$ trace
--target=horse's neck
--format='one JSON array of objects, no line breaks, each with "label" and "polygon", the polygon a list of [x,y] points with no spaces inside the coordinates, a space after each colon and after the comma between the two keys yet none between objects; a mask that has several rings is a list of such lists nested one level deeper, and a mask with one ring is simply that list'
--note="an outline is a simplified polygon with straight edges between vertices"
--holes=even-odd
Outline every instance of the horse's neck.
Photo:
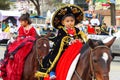
[{"label": "horse's neck", "polygon": [[31,53],[33,55],[32,58],[36,58],[37,57],[36,48],[36,44],[33,45],[30,55]]},{"label": "horse's neck", "polygon": [[[89,77],[90,74],[89,73],[90,73],[90,48],[87,49],[87,51],[85,53],[83,53],[83,55],[81,55],[80,60],[79,60],[80,62],[77,64],[80,66],[79,68],[81,68],[80,74],[82,78],[86,78],[85,80],[88,80],[87,78]],[[86,75],[88,75],[88,77]],[[91,80],[89,79],[89,80]]]}]

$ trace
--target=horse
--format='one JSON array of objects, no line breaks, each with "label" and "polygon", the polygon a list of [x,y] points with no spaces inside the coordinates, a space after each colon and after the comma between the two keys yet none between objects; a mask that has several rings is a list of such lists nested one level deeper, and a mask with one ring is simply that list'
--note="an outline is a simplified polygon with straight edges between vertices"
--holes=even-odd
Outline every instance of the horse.
[{"label": "horse", "polygon": [[[114,41],[115,39],[114,37],[112,40],[107,43],[103,44],[102,41],[100,44],[100,41],[93,42],[92,40],[88,40],[88,42],[87,42],[89,46],[81,55],[78,61],[78,63],[71,79],[72,80],[96,80],[94,79],[99,80],[109,80],[109,78],[110,64],[112,60],[112,57],[110,53],[110,47]],[[27,58],[25,62],[25,64],[23,73],[22,80],[38,80],[38,78],[35,78],[34,75],[36,71],[37,71],[39,66],[42,61],[42,60],[44,57],[45,56],[49,53],[49,40],[46,38],[45,37],[37,39],[36,43],[35,44],[31,53],[30,54]],[[40,79],[43,80],[43,78]],[[48,47],[45,47],[46,46]],[[45,51],[47,52],[44,52]]]},{"label": "horse", "polygon": [[110,62],[111,64],[112,58],[110,48],[110,47],[113,43],[115,39],[114,37],[113,39],[112,39],[108,42],[103,44],[101,41],[97,41],[93,42],[92,40],[88,40],[88,47],[81,55],[79,59],[75,70],[71,79],[72,80],[109,80]]},{"label": "horse", "polygon": [[30,53],[27,57],[25,61],[24,67],[23,71],[22,80],[38,80],[38,79],[34,77],[35,72],[38,70],[39,66],[40,64],[41,66],[42,58],[45,58],[43,57],[49,53],[50,44],[49,46],[49,41],[48,36],[49,38],[50,34],[49,32],[47,35],[43,37],[39,37],[36,41],[31,52]]}]

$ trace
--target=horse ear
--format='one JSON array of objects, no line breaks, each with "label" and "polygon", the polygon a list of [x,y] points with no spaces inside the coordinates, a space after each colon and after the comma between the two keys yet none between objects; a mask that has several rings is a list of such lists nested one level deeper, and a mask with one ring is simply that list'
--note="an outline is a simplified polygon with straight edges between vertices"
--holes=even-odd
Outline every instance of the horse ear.
[{"label": "horse ear", "polygon": [[93,49],[94,49],[95,45],[94,43],[90,38],[88,41],[89,46]]},{"label": "horse ear", "polygon": [[36,36],[37,39],[41,38],[41,35],[40,37],[37,33]]},{"label": "horse ear", "polygon": [[104,44],[109,47],[111,47],[111,46],[115,40],[116,38],[117,37],[113,37],[109,42],[105,43]]},{"label": "horse ear", "polygon": [[50,37],[52,33],[50,32],[48,32],[45,36],[46,38]]}]

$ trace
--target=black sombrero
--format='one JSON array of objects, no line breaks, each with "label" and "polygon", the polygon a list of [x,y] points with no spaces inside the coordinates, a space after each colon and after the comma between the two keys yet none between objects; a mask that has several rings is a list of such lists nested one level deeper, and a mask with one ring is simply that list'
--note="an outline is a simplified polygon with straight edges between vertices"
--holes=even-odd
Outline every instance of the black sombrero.
[{"label": "black sombrero", "polygon": [[83,17],[84,15],[82,10],[79,6],[68,4],[64,6],[57,10],[53,16],[52,21],[52,26],[58,29],[62,26],[63,26],[61,22],[62,18],[66,15],[69,14],[73,14],[75,18],[75,24],[76,24],[80,23],[83,19]]}]

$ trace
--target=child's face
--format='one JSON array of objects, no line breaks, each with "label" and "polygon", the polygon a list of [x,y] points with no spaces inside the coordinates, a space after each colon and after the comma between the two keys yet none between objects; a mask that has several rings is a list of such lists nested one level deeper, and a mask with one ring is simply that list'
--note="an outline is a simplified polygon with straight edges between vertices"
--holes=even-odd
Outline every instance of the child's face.
[{"label": "child's face", "polygon": [[71,16],[66,17],[63,21],[62,19],[62,23],[66,28],[70,28],[74,27],[75,23],[75,19]]},{"label": "child's face", "polygon": [[28,21],[23,21],[21,20],[20,22],[21,26],[26,27],[28,25]]}]

